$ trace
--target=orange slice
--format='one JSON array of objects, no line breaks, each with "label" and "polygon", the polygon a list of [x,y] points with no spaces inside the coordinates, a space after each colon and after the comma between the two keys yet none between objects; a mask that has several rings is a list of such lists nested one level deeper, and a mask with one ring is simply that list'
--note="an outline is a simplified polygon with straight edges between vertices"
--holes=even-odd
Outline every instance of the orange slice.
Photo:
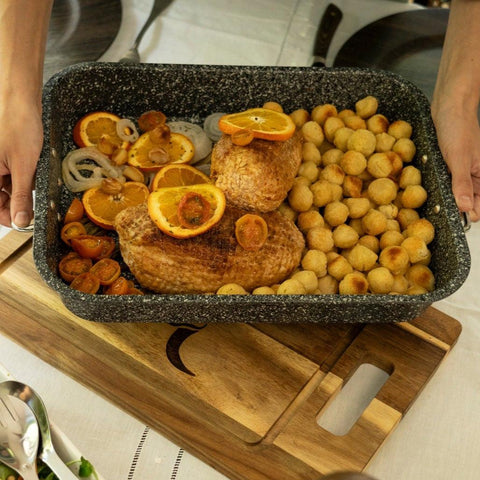
[{"label": "orange slice", "polygon": [[204,183],[210,183],[209,177],[193,166],[181,164],[171,164],[160,169],[155,175],[150,186],[152,191],[160,188],[192,185]]},{"label": "orange slice", "polygon": [[152,142],[149,131],[139,137],[129,150],[128,163],[144,171],[156,171],[165,166],[173,163],[182,164],[190,162],[193,158],[194,154],[194,146],[188,137],[182,134],[171,132],[168,141],[159,143]]},{"label": "orange slice", "polygon": [[75,143],[78,147],[97,146],[102,142],[106,142],[111,144],[113,148],[128,148],[130,143],[122,140],[118,135],[116,129],[116,124],[121,118],[114,114],[102,111],[90,113],[81,118],[76,124],[73,130],[73,138]]},{"label": "orange slice", "polygon": [[148,198],[148,211],[151,218],[162,232],[177,238],[189,238],[205,232],[214,226],[221,218],[224,212],[226,203],[225,196],[222,190],[210,183],[204,183],[196,185],[160,188],[151,193]]},{"label": "orange slice", "polygon": [[113,230],[115,217],[119,212],[128,207],[138,205],[145,202],[149,194],[149,189],[145,184],[138,182],[126,182],[123,184],[114,178],[103,179],[102,186],[89,189],[83,194],[82,201],[84,206],[86,215],[91,221],[105,229]]},{"label": "orange slice", "polygon": [[222,116],[219,120],[218,125],[220,130],[225,133],[231,135],[241,130],[248,130],[252,132],[255,138],[265,139],[263,140],[282,141],[287,140],[294,134],[296,126],[290,116],[284,113],[264,108],[253,108],[242,112],[229,114]]}]

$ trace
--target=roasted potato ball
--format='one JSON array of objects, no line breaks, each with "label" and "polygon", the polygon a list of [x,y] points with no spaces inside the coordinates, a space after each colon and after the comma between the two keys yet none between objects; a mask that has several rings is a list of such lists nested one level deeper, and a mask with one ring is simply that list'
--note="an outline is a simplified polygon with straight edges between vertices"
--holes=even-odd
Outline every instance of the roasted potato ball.
[{"label": "roasted potato ball", "polygon": [[370,202],[367,198],[359,197],[357,198],[345,198],[343,201],[347,206],[349,210],[349,214],[350,218],[355,219],[361,218],[368,212],[371,207]]},{"label": "roasted potato ball", "polygon": [[389,269],[394,275],[403,274],[406,272],[409,266],[409,256],[407,250],[401,246],[390,246],[383,249],[380,253],[379,257],[379,261],[380,265],[385,267]]},{"label": "roasted potato ball", "polygon": [[399,138],[395,143],[391,149],[400,156],[403,162],[408,163],[412,161],[414,157],[416,152],[416,148],[414,143],[411,139],[407,138]]},{"label": "roasted potato ball", "polygon": [[321,145],[325,138],[324,133],[321,126],[317,122],[310,120],[304,124],[301,128],[301,132],[305,141],[310,142],[314,144],[318,147]]},{"label": "roasted potato ball", "polygon": [[352,218],[349,222],[348,224],[359,234],[359,237],[364,235],[365,233],[362,223],[362,218]]},{"label": "roasted potato ball", "polygon": [[344,152],[348,150],[348,144],[349,138],[353,135],[354,131],[353,129],[344,126],[336,130],[334,136],[333,142],[335,146]]},{"label": "roasted potato ball", "polygon": [[385,132],[381,132],[383,133],[376,134],[376,142],[375,151],[378,152],[385,152],[390,151],[395,143],[396,139],[392,136]]},{"label": "roasted potato ball", "polygon": [[403,208],[399,209],[398,214],[396,218],[399,223],[402,230],[405,230],[409,224],[419,219],[420,217],[419,213],[415,210],[411,208]]},{"label": "roasted potato ball", "polygon": [[306,122],[310,120],[310,115],[308,111],[304,109],[298,109],[289,114],[292,119],[297,128],[298,129],[302,129],[301,128]]},{"label": "roasted potato ball", "polygon": [[390,124],[387,133],[391,135],[397,139],[402,138],[410,138],[412,133],[412,126],[407,121],[401,120],[396,120]]},{"label": "roasted potato ball", "polygon": [[375,150],[376,144],[376,139],[373,133],[366,129],[361,128],[354,131],[349,137],[347,141],[347,146],[348,150],[354,150],[362,153],[365,157],[369,157]]},{"label": "roasted potato ball", "polygon": [[360,175],[364,171],[367,166],[367,160],[361,152],[350,150],[343,154],[343,155],[340,159],[339,164],[344,171],[348,175]]},{"label": "roasted potato ball", "polygon": [[368,291],[368,282],[364,275],[358,272],[353,272],[346,275],[339,284],[339,293],[342,294],[347,295],[366,294]]},{"label": "roasted potato ball", "polygon": [[400,231],[391,230],[387,230],[381,235],[380,240],[380,247],[382,250],[387,247],[392,246],[397,246],[401,245],[405,238]]},{"label": "roasted potato ball", "polygon": [[330,251],[334,246],[333,235],[331,230],[327,228],[323,227],[314,227],[307,231],[306,239],[308,247],[311,249],[322,250],[320,251],[326,252]]},{"label": "roasted potato ball", "polygon": [[399,184],[400,188],[404,189],[410,185],[420,185],[422,180],[422,176],[420,170],[412,165],[408,165],[403,168],[399,178]]},{"label": "roasted potato ball", "polygon": [[274,289],[268,286],[264,286],[254,289],[251,293],[254,295],[268,295],[275,294],[275,293]]},{"label": "roasted potato ball", "polygon": [[430,292],[434,290],[435,284],[435,279],[433,274],[429,267],[425,265],[419,264],[415,264],[410,267],[406,273],[406,277],[410,284],[419,286]]},{"label": "roasted potato ball", "polygon": [[335,246],[341,249],[350,248],[354,246],[357,242],[359,238],[358,233],[350,226],[344,223],[342,223],[336,227],[333,231],[333,238]]},{"label": "roasted potato ball", "polygon": [[360,271],[367,271],[371,269],[375,266],[378,258],[377,254],[367,247],[363,245],[357,244],[352,248],[348,254],[348,260],[354,269]]},{"label": "roasted potato ball", "polygon": [[386,153],[377,153],[372,154],[368,159],[367,164],[367,171],[375,178],[385,178],[392,174],[393,166],[391,161]]},{"label": "roasted potato ball", "polygon": [[403,232],[405,237],[409,237],[414,236],[418,237],[424,240],[427,245],[433,241],[435,234],[435,230],[433,225],[428,219],[424,218],[419,218],[414,220],[407,225]]},{"label": "roasted potato ball", "polygon": [[284,111],[282,106],[278,102],[272,101],[268,101],[263,104],[263,108],[275,111],[281,113]]},{"label": "roasted potato ball", "polygon": [[345,126],[354,130],[361,129],[366,129],[367,127],[366,121],[358,115],[354,114],[343,119]]},{"label": "roasted potato ball", "polygon": [[409,282],[408,281],[404,275],[393,275],[394,281],[391,290],[392,293],[402,294],[406,294],[407,290],[409,286]]},{"label": "roasted potato ball", "polygon": [[302,158],[304,162],[312,162],[317,165],[320,165],[322,160],[320,151],[314,143],[310,142],[304,142],[302,148]]},{"label": "roasted potato ball", "polygon": [[287,218],[288,218],[294,222],[296,221],[298,214],[288,203],[284,202],[277,209],[281,214]]},{"label": "roasted potato ball", "polygon": [[409,208],[416,209],[422,206],[427,199],[427,192],[423,186],[419,185],[408,185],[404,190],[402,194],[401,201],[405,208]]},{"label": "roasted potato ball", "polygon": [[323,127],[325,136],[328,141],[333,144],[336,132],[341,128],[345,127],[344,121],[338,117],[328,117],[325,121]]},{"label": "roasted potato ball", "polygon": [[367,119],[367,127],[372,133],[376,134],[386,133],[388,129],[389,123],[388,119],[384,115],[380,114],[376,114],[371,116],[371,117]]},{"label": "roasted potato ball", "polygon": [[240,285],[234,283],[230,283],[222,286],[218,289],[216,293],[219,295],[245,295],[249,293]]},{"label": "roasted potato ball", "polygon": [[321,171],[319,175],[319,179],[323,179],[328,181],[334,184],[341,185],[343,184],[345,173],[339,165],[335,164],[331,164],[324,167]]},{"label": "roasted potato ball", "polygon": [[392,203],[388,204],[378,206],[378,210],[382,212],[386,217],[388,219],[394,219],[397,217],[398,213],[398,207]]},{"label": "roasted potato ball", "polygon": [[310,228],[317,227],[323,227],[325,223],[323,218],[320,212],[316,210],[311,210],[304,212],[299,213],[296,223],[300,230],[305,234]]},{"label": "roasted potato ball", "polygon": [[326,275],[318,279],[318,284],[317,289],[315,293],[320,294],[334,294],[338,293],[338,281],[330,275]]},{"label": "roasted potato ball", "polygon": [[358,244],[366,247],[373,251],[373,252],[378,254],[380,250],[380,243],[378,237],[371,235],[362,235],[358,240]]},{"label": "roasted potato ball", "polygon": [[385,152],[385,153],[388,157],[392,165],[392,170],[391,177],[392,177],[396,178],[401,172],[403,168],[403,162],[400,156],[396,153],[392,151],[387,151],[389,152]]},{"label": "roasted potato ball", "polygon": [[328,117],[336,117],[338,112],[336,107],[332,104],[323,104],[317,106],[312,109],[311,116],[312,120],[323,126]]},{"label": "roasted potato ball", "polygon": [[400,232],[401,230],[399,222],[395,219],[391,219],[387,218],[386,231],[395,231]]},{"label": "roasted potato ball", "polygon": [[379,235],[383,233],[386,229],[387,219],[384,214],[379,211],[375,209],[370,209],[362,218],[362,225],[364,232],[370,235]]},{"label": "roasted potato ball", "polygon": [[334,192],[333,191],[333,184],[326,180],[321,179],[316,182],[310,186],[313,196],[313,204],[317,207],[322,207],[334,200],[333,199]]},{"label": "roasted potato ball", "polygon": [[341,150],[336,148],[332,148],[324,153],[322,156],[322,158],[321,162],[323,166],[326,166],[332,164],[340,164],[340,161],[344,154]]},{"label": "roasted potato ball", "polygon": [[386,205],[391,203],[395,198],[397,194],[398,189],[397,185],[394,181],[389,178],[377,178],[370,183],[368,187],[368,194],[371,200],[373,200],[376,204],[381,205]]},{"label": "roasted potato ball", "polygon": [[347,219],[349,214],[349,210],[347,206],[343,202],[339,201],[335,201],[330,203],[325,206],[323,216],[326,222],[333,227],[344,223]]},{"label": "roasted potato ball", "polygon": [[303,294],[307,293],[305,288],[303,284],[297,279],[289,278],[283,282],[279,285],[276,293],[280,295]]},{"label": "roasted potato ball", "polygon": [[308,210],[312,207],[313,203],[313,194],[311,190],[308,186],[298,183],[293,186],[288,195],[288,200],[290,205],[295,211],[300,212],[304,212]]},{"label": "roasted potato ball", "polygon": [[376,97],[372,96],[367,96],[355,102],[355,109],[357,114],[364,119],[373,116],[377,112],[378,106],[378,101]]},{"label": "roasted potato ball", "polygon": [[344,109],[338,112],[338,117],[342,119],[343,120],[348,117],[356,114],[356,112],[351,109]]},{"label": "roasted potato ball", "polygon": [[304,287],[307,293],[313,293],[317,289],[318,285],[318,279],[316,273],[313,271],[305,269],[297,272],[292,275],[291,278],[300,282]]},{"label": "roasted potato ball", "polygon": [[319,278],[324,276],[327,272],[327,256],[324,251],[313,249],[311,249],[306,252],[301,261],[302,269],[313,271]]},{"label": "roasted potato ball", "polygon": [[346,175],[344,179],[343,186],[343,197],[353,197],[357,198],[362,196],[363,185],[363,181],[357,176],[350,175]]},{"label": "roasted potato ball", "polygon": [[334,278],[339,281],[343,279],[346,275],[353,272],[353,268],[346,258],[339,254],[337,257],[331,260],[328,264],[327,268],[328,274]]},{"label": "roasted potato ball", "polygon": [[427,289],[418,285],[413,285],[409,286],[406,292],[407,295],[419,295],[428,293]]},{"label": "roasted potato ball", "polygon": [[425,242],[422,238],[414,236],[405,238],[400,245],[407,250],[411,264],[422,262],[424,262],[430,258],[430,252]]},{"label": "roasted potato ball", "polygon": [[319,172],[319,170],[315,162],[311,161],[304,161],[300,166],[298,171],[298,175],[307,178],[310,182],[311,183],[315,182],[318,178]]},{"label": "roasted potato ball", "polygon": [[394,277],[391,272],[387,268],[383,267],[374,268],[367,273],[367,279],[369,286],[371,293],[387,294],[391,292],[394,284]]}]

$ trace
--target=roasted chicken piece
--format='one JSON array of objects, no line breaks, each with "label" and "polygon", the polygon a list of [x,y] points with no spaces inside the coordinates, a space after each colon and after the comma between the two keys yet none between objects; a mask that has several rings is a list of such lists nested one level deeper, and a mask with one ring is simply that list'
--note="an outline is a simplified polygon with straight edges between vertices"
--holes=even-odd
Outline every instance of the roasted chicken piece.
[{"label": "roasted chicken piece", "polygon": [[135,207],[129,207],[118,214],[115,221],[115,227],[118,233],[121,253],[126,264],[142,287],[160,293],[215,293],[220,286],[229,283],[238,283],[248,291],[259,286],[270,285],[284,281],[299,264],[304,246],[304,238],[293,222],[278,212],[262,214],[268,225],[268,237],[266,243],[257,251],[245,251],[238,243],[235,236],[235,221],[247,212],[228,205],[219,223],[210,230],[193,238],[183,239],[176,239],[161,232],[148,215],[147,205],[143,204]]},{"label": "roasted chicken piece", "polygon": [[228,202],[238,207],[261,212],[273,211],[282,203],[292,186],[302,160],[302,135],[298,132],[287,141],[271,141],[256,139],[246,146],[238,146],[232,143],[231,135],[223,135],[214,147],[211,156],[211,177],[217,186],[223,190]]}]

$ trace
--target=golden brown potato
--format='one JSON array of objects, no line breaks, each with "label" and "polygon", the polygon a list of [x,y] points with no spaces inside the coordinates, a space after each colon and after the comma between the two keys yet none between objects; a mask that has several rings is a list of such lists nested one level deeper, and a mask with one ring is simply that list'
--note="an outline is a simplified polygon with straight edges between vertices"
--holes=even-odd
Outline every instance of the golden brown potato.
[{"label": "golden brown potato", "polygon": [[427,199],[427,192],[423,186],[419,185],[408,185],[404,190],[402,194],[401,201],[404,207],[407,208],[417,209],[423,205]]},{"label": "golden brown potato", "polygon": [[321,162],[323,166],[326,166],[330,164],[339,164],[342,157],[344,153],[339,149],[335,148],[332,148],[327,151],[322,155],[322,159]]},{"label": "golden brown potato", "polygon": [[378,205],[386,205],[391,203],[396,197],[398,188],[396,183],[389,178],[377,178],[370,183],[368,187],[368,194],[371,200],[372,200]]},{"label": "golden brown potato", "polygon": [[395,143],[396,139],[392,136],[388,134],[385,132],[377,134],[376,135],[376,142],[375,151],[380,153],[390,151]]},{"label": "golden brown potato", "polygon": [[285,112],[284,111],[282,106],[278,102],[272,101],[268,101],[263,104],[263,108],[275,111],[281,113]]},{"label": "golden brown potato", "polygon": [[324,276],[327,272],[327,257],[324,251],[313,249],[311,249],[306,252],[301,261],[302,269],[313,271],[319,278]]},{"label": "golden brown potato", "polygon": [[333,144],[336,132],[341,128],[345,127],[344,121],[338,117],[328,117],[325,121],[323,127],[325,136],[328,141]]},{"label": "golden brown potato", "polygon": [[322,207],[334,200],[333,199],[333,194],[334,194],[332,186],[334,186],[329,181],[324,179],[321,179],[316,182],[310,186],[313,196],[313,204],[317,207]]},{"label": "golden brown potato", "polygon": [[420,170],[412,165],[408,165],[403,168],[399,178],[399,184],[400,188],[404,189],[410,185],[420,185],[422,180],[422,176]]},{"label": "golden brown potato", "polygon": [[387,151],[389,152],[385,152],[385,153],[388,157],[392,165],[392,172],[390,176],[395,179],[401,172],[403,168],[403,162],[400,156],[396,153],[392,151]]},{"label": "golden brown potato", "polygon": [[386,229],[387,220],[384,214],[379,211],[375,209],[370,209],[361,220],[363,229],[367,234],[374,235],[379,235],[383,233]]},{"label": "golden brown potato", "polygon": [[387,132],[391,135],[397,139],[402,138],[410,138],[412,133],[412,128],[411,124],[406,121],[402,120],[396,120],[390,124]]},{"label": "golden brown potato", "polygon": [[398,213],[398,208],[395,204],[391,203],[390,204],[380,205],[376,208],[380,211],[385,215],[387,219],[394,219],[397,217]]},{"label": "golden brown potato", "polygon": [[364,235],[359,238],[358,243],[359,244],[364,246],[368,248],[373,251],[373,252],[378,254],[380,250],[380,243],[378,237],[371,235]]},{"label": "golden brown potato", "polygon": [[407,270],[409,266],[409,258],[407,250],[401,246],[389,246],[384,249],[380,252],[379,259],[380,265],[385,267],[389,269],[394,275],[404,274]]},{"label": "golden brown potato", "polygon": [[409,282],[408,281],[404,275],[393,275],[394,281],[391,291],[393,293],[402,294],[406,294],[407,290],[409,286]]},{"label": "golden brown potato", "polygon": [[331,230],[325,227],[314,227],[309,230],[308,231],[306,236],[307,244],[310,249],[320,250],[324,252],[327,252],[333,249],[334,247],[333,235]]},{"label": "golden brown potato", "polygon": [[230,283],[222,286],[216,291],[216,294],[221,295],[245,295],[249,293],[240,285],[234,283]]},{"label": "golden brown potato", "polygon": [[343,197],[351,197],[358,198],[362,196],[363,182],[358,176],[346,175],[344,179],[343,186]]},{"label": "golden brown potato", "polygon": [[392,163],[390,159],[386,153],[374,153],[368,158],[367,165],[367,171],[375,178],[385,178],[391,175],[393,171],[393,167]]},{"label": "golden brown potato", "polygon": [[305,185],[297,183],[293,186],[288,195],[288,200],[290,205],[295,211],[300,212],[306,212],[312,207],[313,203],[313,194],[309,187]]},{"label": "golden brown potato", "polygon": [[377,254],[367,247],[363,245],[357,244],[350,251],[348,255],[348,260],[354,269],[360,271],[368,271],[374,267],[376,263],[378,258]]},{"label": "golden brown potato", "polygon": [[312,109],[311,116],[312,120],[323,126],[328,117],[337,117],[337,108],[332,104],[323,104],[317,106]]},{"label": "golden brown potato", "polygon": [[304,142],[302,146],[302,160],[305,162],[311,161],[317,165],[320,165],[321,161],[321,154],[319,150],[315,144],[311,142]]},{"label": "golden brown potato", "polygon": [[362,223],[362,218],[353,218],[349,221],[348,225],[352,227],[359,235],[359,237],[364,235],[365,233]]},{"label": "golden brown potato", "polygon": [[380,247],[383,251],[383,249],[389,246],[397,246],[401,245],[405,238],[400,231],[391,230],[387,230],[381,235],[380,240]]},{"label": "golden brown potato", "polygon": [[347,206],[349,210],[349,214],[350,218],[354,219],[358,219],[362,217],[369,211],[370,207],[370,202],[367,198],[360,197],[356,198],[345,198],[343,201]]},{"label": "golden brown potato", "polygon": [[331,164],[324,167],[321,171],[319,175],[319,179],[326,180],[334,184],[341,185],[343,184],[345,173],[339,165],[335,164]]},{"label": "golden brown potato", "polygon": [[434,290],[435,286],[435,279],[433,273],[428,266],[420,264],[415,264],[410,267],[406,273],[406,277],[412,286],[413,285],[419,286],[425,289],[430,292]]},{"label": "golden brown potato", "polygon": [[307,178],[311,184],[312,183],[314,182],[318,179],[319,171],[319,170],[316,164],[312,161],[303,161],[299,168],[298,173],[299,176]]},{"label": "golden brown potato", "polygon": [[402,230],[405,230],[409,224],[419,219],[420,217],[419,213],[415,210],[411,208],[401,208],[398,213],[397,218],[396,218],[399,223]]},{"label": "golden brown potato", "polygon": [[334,278],[338,281],[342,280],[346,275],[353,272],[353,268],[346,258],[341,255],[339,255],[329,262],[327,268],[328,274]]},{"label": "golden brown potato", "polygon": [[347,206],[343,202],[339,201],[328,203],[325,207],[323,216],[326,222],[333,227],[344,223],[347,219],[349,214],[349,210]]},{"label": "golden brown potato", "polygon": [[341,249],[350,248],[354,246],[357,242],[359,238],[358,233],[350,226],[344,223],[342,223],[336,227],[333,231],[333,238],[335,246]]},{"label": "golden brown potato", "polygon": [[316,210],[311,210],[304,212],[299,213],[297,220],[297,225],[302,232],[305,233],[311,228],[318,226],[323,227],[325,222],[320,212]]},{"label": "golden brown potato", "polygon": [[264,287],[259,287],[255,289],[251,292],[254,295],[270,295],[275,294],[275,290],[273,288],[266,286],[262,286]]},{"label": "golden brown potato", "polygon": [[372,96],[367,96],[355,102],[355,109],[357,114],[364,119],[373,116],[377,112],[378,106],[378,101],[376,97]]},{"label": "golden brown potato", "polygon": [[339,293],[342,294],[347,295],[366,294],[368,291],[368,282],[364,275],[358,272],[353,272],[346,275],[339,284]]},{"label": "golden brown potato", "polygon": [[367,127],[372,133],[376,134],[386,133],[388,129],[389,123],[388,119],[384,115],[380,114],[376,114],[367,119]]},{"label": "golden brown potato", "polygon": [[338,281],[328,274],[318,279],[318,285],[317,289],[316,294],[334,294],[338,293]]},{"label": "golden brown potato", "polygon": [[306,290],[304,286],[300,281],[295,279],[289,278],[280,284],[278,288],[276,293],[280,295],[303,294],[307,294]]},{"label": "golden brown potato", "polygon": [[348,175],[360,175],[364,171],[367,166],[367,160],[364,154],[360,152],[352,150],[349,150],[343,154],[343,155],[340,159],[339,164],[344,171]]},{"label": "golden brown potato", "polygon": [[416,152],[416,148],[414,142],[409,138],[399,138],[393,146],[392,150],[400,156],[403,162],[408,163],[412,161],[414,157]]},{"label": "golden brown potato", "polygon": [[317,123],[312,120],[310,120],[301,127],[301,131],[303,135],[304,140],[313,144],[318,147],[321,145],[325,138],[324,133],[321,126]]},{"label": "golden brown potato", "polygon": [[313,271],[307,269],[298,271],[291,276],[292,279],[297,280],[304,286],[306,293],[313,293],[317,289],[318,285],[318,279],[316,273]]},{"label": "golden brown potato", "polygon": [[405,238],[400,245],[407,250],[409,257],[411,263],[413,264],[421,262],[425,262],[429,260],[431,255],[429,250],[425,242],[422,238],[414,236]]},{"label": "golden brown potato", "polygon": [[435,230],[433,225],[428,219],[424,218],[419,218],[414,220],[407,225],[403,232],[405,237],[409,237],[414,236],[418,237],[424,240],[427,245],[433,241],[435,234]]},{"label": "golden brown potato", "polygon": [[351,109],[344,109],[339,112],[338,113],[338,117],[342,119],[343,120],[348,117],[357,114]]},{"label": "golden brown potato", "polygon": [[344,126],[344,127],[339,128],[335,131],[333,141],[334,145],[338,148],[344,152],[348,150],[348,144],[349,138],[353,135],[354,131],[353,129]]},{"label": "golden brown potato", "polygon": [[304,109],[298,109],[289,114],[298,129],[300,129],[306,122],[310,120],[310,115],[308,111]]},{"label": "golden brown potato", "polygon": [[365,157],[369,157],[375,150],[376,144],[376,139],[373,133],[366,129],[361,128],[354,131],[349,137],[347,141],[347,146],[348,150],[354,150],[362,153]]},{"label": "golden brown potato", "polygon": [[352,115],[343,119],[345,126],[354,130],[362,129],[366,129],[367,127],[366,121],[364,119],[357,115]]},{"label": "golden brown potato", "polygon": [[391,219],[387,218],[386,231],[395,231],[400,232],[401,230],[399,222],[395,219]]},{"label": "golden brown potato", "polygon": [[372,293],[387,294],[392,291],[392,288],[394,284],[394,278],[391,272],[387,268],[383,267],[378,267],[368,271],[367,278],[369,285],[370,290]]}]

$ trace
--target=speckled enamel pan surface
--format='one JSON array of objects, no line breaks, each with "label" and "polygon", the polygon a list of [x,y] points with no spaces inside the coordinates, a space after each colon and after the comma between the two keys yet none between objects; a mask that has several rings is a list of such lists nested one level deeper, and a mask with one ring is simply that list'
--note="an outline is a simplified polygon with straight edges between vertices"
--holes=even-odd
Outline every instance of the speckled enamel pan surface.
[{"label": "speckled enamel pan surface", "polygon": [[[34,245],[34,259],[39,272],[47,284],[58,293],[67,308],[80,317],[97,322],[317,322],[350,322],[383,323],[413,319],[430,305],[450,295],[460,287],[467,277],[470,266],[470,257],[463,227],[450,187],[450,179],[438,147],[427,100],[420,90],[396,75],[384,72],[353,68],[329,69],[318,68],[217,66],[149,64],[132,65],[92,62],[69,67],[51,78],[44,88],[44,112],[45,142],[37,173]],[[262,105],[267,100],[279,101],[287,112],[301,107],[309,109],[320,103],[333,103],[340,109],[354,107],[355,102],[366,95],[375,95],[379,101],[379,111],[391,120],[404,119],[412,124],[417,153],[414,163],[422,172],[424,185],[429,195],[421,213],[435,225],[436,237],[431,245],[432,257],[431,267],[436,277],[436,287],[433,292],[416,296],[394,295],[315,295],[267,296],[165,295],[149,293],[143,296],[121,296],[87,295],[70,289],[57,274],[58,261],[66,250],[60,239],[61,218],[73,197],[61,183],[61,161],[73,147],[72,128],[80,117],[91,111],[104,110],[135,119],[146,110],[161,109],[170,120],[183,119],[201,124],[206,115],[215,112],[231,112]]]}]

